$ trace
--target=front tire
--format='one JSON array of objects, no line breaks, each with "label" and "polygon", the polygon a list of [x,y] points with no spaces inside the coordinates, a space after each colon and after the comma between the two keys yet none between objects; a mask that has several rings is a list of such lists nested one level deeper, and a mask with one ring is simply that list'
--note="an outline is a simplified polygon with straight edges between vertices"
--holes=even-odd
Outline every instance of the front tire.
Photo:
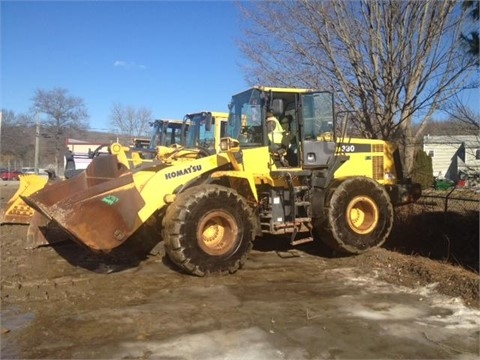
[{"label": "front tire", "polygon": [[327,222],[323,224],[315,224],[321,238],[328,246],[337,251],[349,254],[359,254],[372,248],[382,246],[386,241],[392,230],[394,214],[392,205],[388,194],[383,187],[373,180],[365,177],[358,177],[345,180],[334,189],[327,208]]},{"label": "front tire", "polygon": [[193,187],[177,195],[175,201],[169,206],[163,219],[163,228],[162,233],[166,252],[171,261],[186,272],[199,276],[214,274],[233,273],[242,267],[252,246],[254,235],[251,210],[243,197],[233,190],[222,186],[208,184]]}]

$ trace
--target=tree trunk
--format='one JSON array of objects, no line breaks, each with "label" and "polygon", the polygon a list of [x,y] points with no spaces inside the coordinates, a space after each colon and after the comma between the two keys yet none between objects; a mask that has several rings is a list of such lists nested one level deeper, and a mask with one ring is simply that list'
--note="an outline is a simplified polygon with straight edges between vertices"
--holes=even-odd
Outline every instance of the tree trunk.
[{"label": "tree trunk", "polygon": [[413,135],[411,133],[405,135],[404,148],[404,174],[402,174],[406,177],[410,177],[411,179],[413,172],[414,168],[415,150],[415,144]]}]

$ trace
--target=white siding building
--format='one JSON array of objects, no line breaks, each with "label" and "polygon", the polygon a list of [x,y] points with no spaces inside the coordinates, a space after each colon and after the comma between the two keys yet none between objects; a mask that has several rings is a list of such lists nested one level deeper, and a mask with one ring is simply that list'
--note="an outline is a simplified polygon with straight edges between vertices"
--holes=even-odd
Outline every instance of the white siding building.
[{"label": "white siding building", "polygon": [[432,158],[433,172],[433,176],[441,179],[445,178],[456,182],[461,178],[462,174],[466,174],[470,177],[475,177],[479,175],[480,171],[480,136],[471,135],[433,136],[426,135],[424,138],[423,150]]},{"label": "white siding building", "polygon": [[[69,138],[68,137],[66,145],[68,149],[73,152],[73,155],[75,163],[75,167],[78,171],[78,169],[85,169],[89,164],[93,160],[89,158],[89,151],[94,151],[97,147],[101,145],[100,143],[96,143],[90,142]],[[65,161],[66,164],[66,158]]]}]

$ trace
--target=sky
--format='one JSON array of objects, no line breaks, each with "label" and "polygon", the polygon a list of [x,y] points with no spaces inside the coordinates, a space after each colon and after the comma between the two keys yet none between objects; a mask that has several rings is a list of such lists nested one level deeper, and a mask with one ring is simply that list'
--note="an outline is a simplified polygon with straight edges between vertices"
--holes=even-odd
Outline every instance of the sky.
[{"label": "sky", "polygon": [[238,10],[233,2],[227,1],[1,1],[1,109],[12,110],[17,114],[28,112],[36,89],[51,90],[55,88],[67,89],[69,95],[82,98],[85,102],[90,117],[89,124],[91,129],[105,131],[110,130],[109,119],[112,107],[115,103],[136,108],[144,107],[151,110],[153,118],[182,119],[186,113],[201,111],[226,111],[231,96],[248,88],[241,69],[241,54],[236,44],[241,35]]},{"label": "sky", "polygon": [[[151,110],[153,118],[182,119],[186,113],[201,111],[226,111],[231,96],[248,88],[240,65],[244,59],[236,44],[241,37],[239,10],[232,1],[99,1],[10,1],[0,0],[1,51],[0,64],[0,104],[2,109],[12,110],[17,114],[28,113],[36,89],[51,90],[55,88],[67,89],[69,95],[83,98],[89,113],[89,125],[92,130],[108,131],[112,106],[116,104],[138,108],[144,107]],[[476,111],[480,111],[478,89],[466,93],[467,101]]]}]

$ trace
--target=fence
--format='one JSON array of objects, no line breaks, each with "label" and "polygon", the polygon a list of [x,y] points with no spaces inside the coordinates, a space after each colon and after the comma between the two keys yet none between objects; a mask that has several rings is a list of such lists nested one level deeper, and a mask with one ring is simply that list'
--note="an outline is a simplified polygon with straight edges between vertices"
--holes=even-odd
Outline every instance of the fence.
[{"label": "fence", "polygon": [[474,190],[470,189],[453,187],[450,190],[440,191],[425,190],[416,205],[421,206],[427,211],[432,211],[455,212],[464,213],[472,211],[479,211],[480,199],[480,194]]},{"label": "fence", "polygon": [[437,260],[445,261],[479,273],[479,217],[480,195],[475,190],[463,188],[455,188],[444,191],[436,190],[425,190],[420,199],[414,204],[410,204],[397,209],[395,223],[391,238],[387,243],[386,247],[406,254],[415,254]]}]

